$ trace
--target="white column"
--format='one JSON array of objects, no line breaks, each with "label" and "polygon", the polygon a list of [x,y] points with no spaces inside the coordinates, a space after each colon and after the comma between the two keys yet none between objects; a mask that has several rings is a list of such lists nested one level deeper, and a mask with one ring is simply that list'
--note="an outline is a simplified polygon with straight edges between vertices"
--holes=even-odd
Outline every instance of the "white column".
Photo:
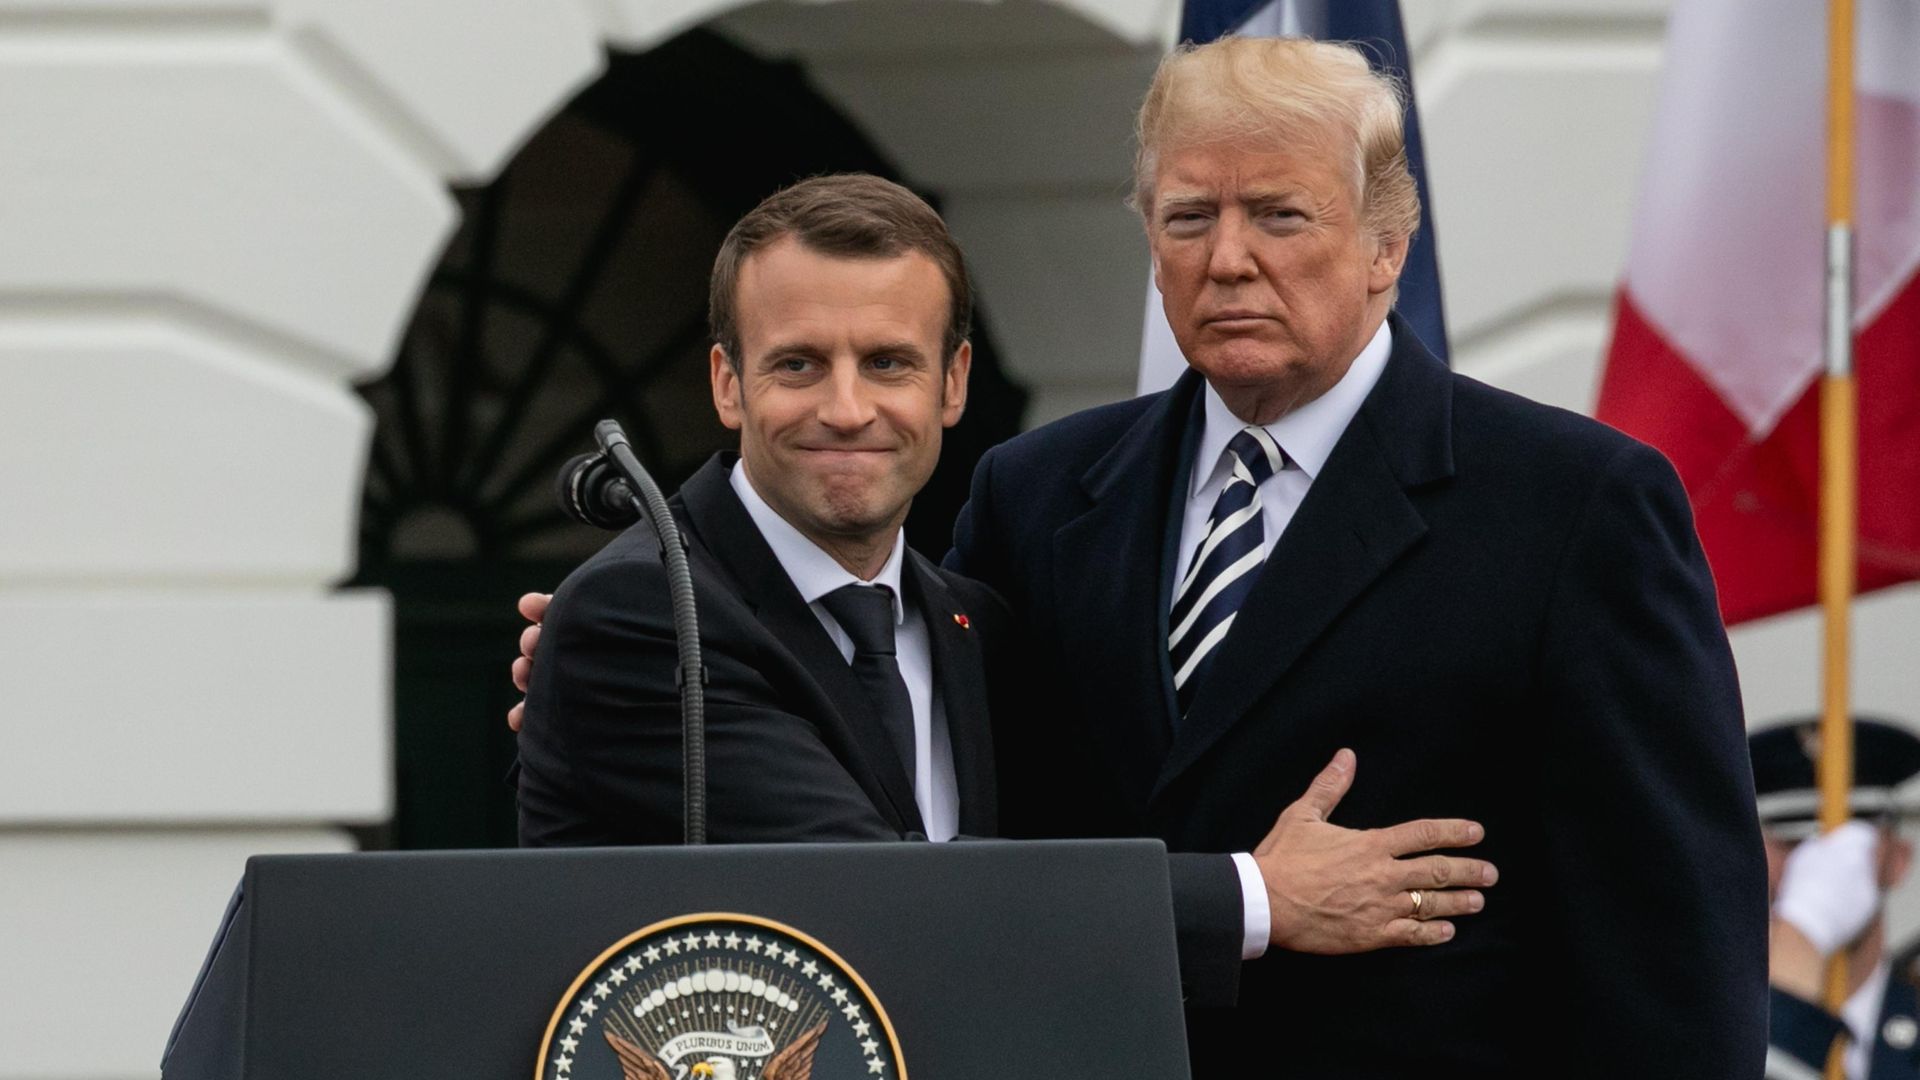
[{"label": "white column", "polygon": [[9,777],[0,790],[0,1078],[155,1077],[167,1033],[248,854],[350,849],[342,824],[381,822],[392,816],[390,609],[385,593],[336,589],[351,573],[372,418],[351,385],[382,372],[457,215],[446,182],[490,178],[525,135],[600,69],[600,26],[568,0],[512,0],[459,11],[425,0],[0,2],[0,389],[0,682],[7,690],[0,734]]}]

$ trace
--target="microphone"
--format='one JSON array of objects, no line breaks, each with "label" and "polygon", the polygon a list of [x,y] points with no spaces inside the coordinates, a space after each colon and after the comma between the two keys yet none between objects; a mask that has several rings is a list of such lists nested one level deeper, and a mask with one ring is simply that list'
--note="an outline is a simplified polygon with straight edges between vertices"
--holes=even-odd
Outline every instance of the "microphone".
[{"label": "microphone", "polygon": [[631,487],[602,453],[577,455],[564,465],[556,478],[556,498],[563,512],[577,522],[602,529],[619,530],[636,523],[641,515]]},{"label": "microphone", "polygon": [[667,578],[677,650],[675,677],[682,703],[683,797],[684,840],[689,846],[707,843],[707,780],[704,706],[707,675],[700,646],[693,580],[684,542],[664,494],[638,459],[617,420],[599,421],[593,433],[600,452],[580,455],[565,463],[557,478],[557,497],[564,514],[577,521],[602,529],[622,529],[646,517],[654,529]]}]

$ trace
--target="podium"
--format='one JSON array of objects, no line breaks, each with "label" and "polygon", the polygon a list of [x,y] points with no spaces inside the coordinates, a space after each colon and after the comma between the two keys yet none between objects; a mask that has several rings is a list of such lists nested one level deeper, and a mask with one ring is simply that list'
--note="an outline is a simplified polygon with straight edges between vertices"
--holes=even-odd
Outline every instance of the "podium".
[{"label": "podium", "polygon": [[1129,1076],[1184,1080],[1188,1073],[1165,851],[1157,841],[1117,840],[480,851],[252,858],[165,1053],[164,1078],[423,1078],[615,1080],[1002,1080]]}]

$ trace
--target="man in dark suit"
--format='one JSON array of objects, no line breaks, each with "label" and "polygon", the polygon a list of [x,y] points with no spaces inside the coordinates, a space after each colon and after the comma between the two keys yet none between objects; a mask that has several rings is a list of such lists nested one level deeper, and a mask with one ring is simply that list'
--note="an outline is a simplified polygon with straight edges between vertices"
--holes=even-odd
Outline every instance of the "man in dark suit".
[{"label": "man in dark suit", "polygon": [[[886,601],[900,619],[914,618],[939,715],[903,733],[892,728],[812,606],[829,593],[801,592],[737,490],[738,456],[724,453],[707,462],[672,500],[692,564],[710,682],[706,697],[710,830],[724,842],[787,842],[994,834],[997,827],[983,647],[1005,623],[1004,605],[984,587],[935,566],[907,548],[875,580],[892,581]],[[679,692],[673,678],[676,647],[662,562],[651,528],[636,525],[611,543],[563,583],[546,624],[548,663],[534,677],[521,741],[520,801],[522,842],[531,846],[677,843],[681,836]],[[835,581],[829,564],[815,559],[816,581]]]},{"label": "man in dark suit", "polygon": [[[1003,730],[1023,730],[1027,687],[1011,680],[1013,633],[1000,600],[980,585],[930,566],[905,548],[899,525],[933,466],[942,429],[958,419],[966,397],[968,288],[961,258],[934,212],[905,189],[870,176],[818,177],[773,196],[734,227],[716,263],[710,304],[715,342],[710,359],[714,401],[723,422],[741,432],[741,455],[714,459],[679,492],[674,509],[689,539],[707,661],[711,836],[716,842],[928,838],[996,830],[995,759],[984,703],[992,694]],[[526,844],[672,842],[680,836],[678,694],[664,574],[651,529],[638,524],[568,578],[551,603],[522,607],[545,628],[522,639],[527,654],[541,642],[520,734],[521,837]],[[1183,974],[1194,1001],[1230,1001],[1250,939],[1280,938],[1320,953],[1448,941],[1454,918],[1477,911],[1494,872],[1483,860],[1433,853],[1478,843],[1480,827],[1465,820],[1413,820],[1367,833],[1328,824],[1352,769],[1340,758],[1270,817],[1271,830],[1232,853],[1179,854],[1170,865]],[[1325,900],[1318,907],[1273,909],[1264,901],[1275,876]]]},{"label": "man in dark suit", "polygon": [[[724,424],[741,432],[741,454],[719,454],[684,484],[673,505],[689,547],[710,684],[707,689],[710,834],[721,843],[987,835],[995,830],[995,794],[983,647],[1005,620],[1004,607],[989,591],[908,551],[900,530],[910,502],[935,467],[943,431],[963,413],[971,352],[966,340],[970,293],[960,255],[936,214],[910,192],[873,177],[831,177],[802,184],[773,196],[734,227],[714,267],[711,372],[715,405]],[[651,526],[635,525],[571,575],[556,594],[519,741],[521,838],[528,845],[673,843],[681,836],[679,698],[664,566]]]},{"label": "man in dark suit", "polygon": [[[1333,820],[1358,829],[1434,812],[1485,823],[1487,856],[1501,867],[1500,892],[1443,947],[1328,958],[1278,934],[1242,974],[1238,1008],[1189,1012],[1195,1076],[1231,1075],[1255,1048],[1280,1076],[1325,1078],[1437,1075],[1752,1078],[1762,1070],[1767,1012],[1765,873],[1733,665],[1683,489],[1660,454],[1599,424],[1452,375],[1389,309],[1419,208],[1401,145],[1399,98],[1352,47],[1277,39],[1230,39],[1169,57],[1144,104],[1136,192],[1169,322],[1191,368],[1170,391],[1075,415],[1004,443],[981,460],[948,565],[997,589],[1024,624],[1039,697],[1021,729],[999,728],[1003,825],[1013,835],[1158,835],[1176,852],[1238,851],[1258,843],[1279,803],[1339,747],[1357,752],[1351,788]],[[1266,878],[1274,913],[1328,903],[1280,874]]]}]

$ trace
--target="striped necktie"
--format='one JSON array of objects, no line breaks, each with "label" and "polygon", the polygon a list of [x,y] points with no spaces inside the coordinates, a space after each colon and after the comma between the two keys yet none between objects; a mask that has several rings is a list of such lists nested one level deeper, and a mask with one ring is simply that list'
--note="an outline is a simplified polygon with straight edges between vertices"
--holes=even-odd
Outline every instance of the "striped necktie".
[{"label": "striped necktie", "polygon": [[1265,557],[1260,484],[1286,464],[1284,454],[1265,429],[1249,425],[1231,438],[1224,455],[1231,465],[1230,476],[1215,503],[1188,570],[1175,589],[1170,618],[1169,647],[1180,716],[1185,716],[1218,648],[1231,628],[1236,612],[1252,588]]}]

